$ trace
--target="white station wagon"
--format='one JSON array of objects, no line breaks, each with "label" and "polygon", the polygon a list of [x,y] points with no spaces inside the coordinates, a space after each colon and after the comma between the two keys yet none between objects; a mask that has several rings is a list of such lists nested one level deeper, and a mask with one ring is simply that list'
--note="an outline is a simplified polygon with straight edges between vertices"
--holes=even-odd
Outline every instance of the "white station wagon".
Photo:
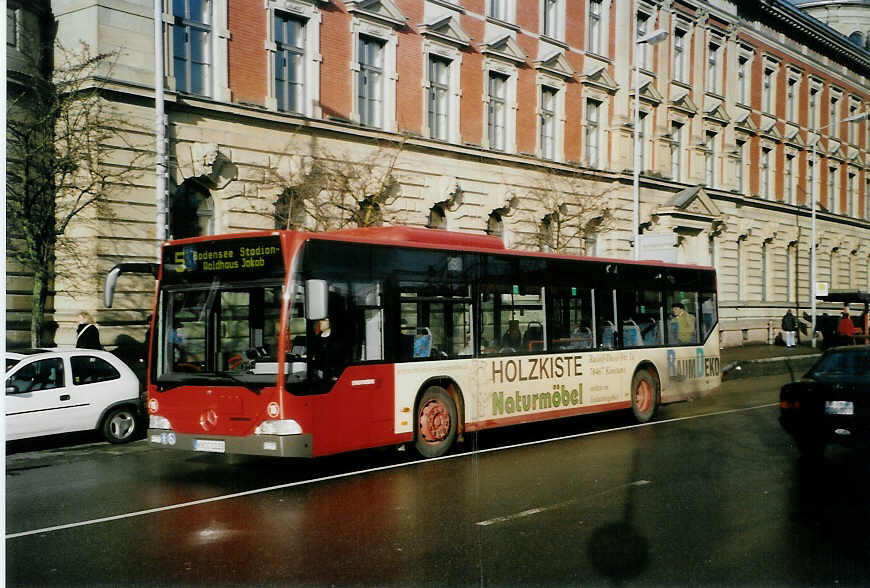
[{"label": "white station wagon", "polygon": [[96,430],[111,443],[123,443],[133,440],[139,426],[141,410],[140,388],[138,379],[131,369],[118,358],[109,352],[86,349],[61,349],[32,349],[6,353],[6,440],[12,440],[79,431]]}]

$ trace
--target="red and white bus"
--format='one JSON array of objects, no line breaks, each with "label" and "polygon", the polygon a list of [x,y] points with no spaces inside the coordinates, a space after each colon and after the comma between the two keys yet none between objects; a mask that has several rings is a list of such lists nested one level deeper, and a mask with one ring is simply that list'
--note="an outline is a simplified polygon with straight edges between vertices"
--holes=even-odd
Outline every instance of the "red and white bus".
[{"label": "red and white bus", "polygon": [[[640,423],[652,419],[658,405],[716,391],[721,384],[715,271],[709,268],[508,250],[496,237],[405,227],[384,227],[317,233],[278,231],[213,236],[168,242],[163,247],[152,330],[148,384],[149,442],[156,446],[185,450],[279,456],[311,457],[380,446],[411,444],[425,457],[441,456],[471,431],[604,411],[631,410]],[[105,288],[109,305],[117,276],[132,267],[121,265],[112,272]]]}]

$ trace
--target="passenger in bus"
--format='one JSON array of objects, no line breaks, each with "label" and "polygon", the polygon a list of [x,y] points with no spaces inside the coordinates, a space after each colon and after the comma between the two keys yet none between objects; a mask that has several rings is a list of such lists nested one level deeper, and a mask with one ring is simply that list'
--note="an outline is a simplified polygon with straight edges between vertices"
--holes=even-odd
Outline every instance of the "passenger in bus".
[{"label": "passenger in bus", "polygon": [[672,338],[678,343],[692,343],[695,339],[695,321],[694,316],[685,311],[685,306],[679,302],[674,302],[672,305],[673,318],[671,322],[671,332]]},{"label": "passenger in bus", "polygon": [[643,320],[640,324],[642,338],[644,345],[652,345],[661,344],[660,333],[658,326],[658,322],[654,316],[645,316]]},{"label": "passenger in bus", "polygon": [[502,338],[502,348],[509,349],[515,351],[521,347],[522,343],[522,334],[520,330],[519,321],[517,320],[509,320],[508,325],[508,329]]}]

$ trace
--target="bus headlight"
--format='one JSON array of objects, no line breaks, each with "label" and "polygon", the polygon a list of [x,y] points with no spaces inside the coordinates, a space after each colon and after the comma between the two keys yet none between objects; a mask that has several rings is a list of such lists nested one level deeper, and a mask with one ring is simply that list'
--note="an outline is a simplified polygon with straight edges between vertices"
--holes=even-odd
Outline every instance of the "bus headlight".
[{"label": "bus headlight", "polygon": [[149,415],[149,428],[154,429],[171,429],[171,425],[168,419],[164,417],[157,415]]},{"label": "bus headlight", "polygon": [[254,434],[259,435],[293,435],[302,433],[302,428],[295,420],[289,419],[283,420],[270,420],[264,421],[255,429]]}]

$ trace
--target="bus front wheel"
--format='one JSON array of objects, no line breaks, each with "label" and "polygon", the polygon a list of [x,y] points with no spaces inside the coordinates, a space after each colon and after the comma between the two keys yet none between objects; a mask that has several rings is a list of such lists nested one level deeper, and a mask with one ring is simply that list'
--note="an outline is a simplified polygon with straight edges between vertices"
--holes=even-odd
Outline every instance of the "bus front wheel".
[{"label": "bus front wheel", "polygon": [[439,386],[430,386],[422,395],[417,406],[417,420],[415,448],[423,457],[430,458],[443,456],[448,452],[456,439],[458,419],[456,406],[447,392]]},{"label": "bus front wheel", "polygon": [[632,409],[635,419],[640,423],[645,423],[650,421],[655,414],[658,403],[658,389],[656,378],[647,370],[642,370],[637,371],[632,381],[631,390]]}]

